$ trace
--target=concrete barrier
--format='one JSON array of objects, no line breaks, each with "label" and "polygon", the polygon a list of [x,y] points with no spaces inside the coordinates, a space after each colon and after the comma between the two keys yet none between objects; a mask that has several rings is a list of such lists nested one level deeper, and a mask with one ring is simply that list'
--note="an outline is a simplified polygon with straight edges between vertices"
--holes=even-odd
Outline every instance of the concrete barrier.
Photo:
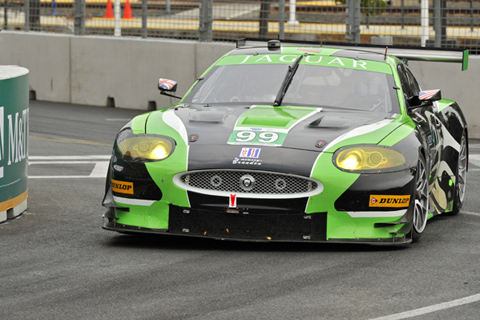
[{"label": "concrete barrier", "polygon": [[[0,49],[0,65],[12,64],[21,65],[30,70],[30,90],[38,100],[94,105],[147,110],[152,107],[161,108],[169,105],[177,100],[158,95],[157,82],[159,77],[175,79],[178,83],[178,95],[184,94],[195,80],[218,58],[234,48],[233,43],[204,43],[193,41],[185,41],[113,37],[78,36],[28,32],[2,31]],[[416,75],[422,87],[426,89],[441,88],[444,97],[458,101],[469,119],[470,137],[480,139],[480,118],[475,116],[480,93],[477,88],[480,78],[480,58],[472,55],[468,71],[460,72],[460,65],[454,64],[423,62],[410,62],[411,69]]]},{"label": "concrete barrier", "polygon": [[27,185],[28,137],[29,116],[28,83],[28,70],[17,66],[0,66],[0,222],[14,218],[26,210],[28,193]]}]

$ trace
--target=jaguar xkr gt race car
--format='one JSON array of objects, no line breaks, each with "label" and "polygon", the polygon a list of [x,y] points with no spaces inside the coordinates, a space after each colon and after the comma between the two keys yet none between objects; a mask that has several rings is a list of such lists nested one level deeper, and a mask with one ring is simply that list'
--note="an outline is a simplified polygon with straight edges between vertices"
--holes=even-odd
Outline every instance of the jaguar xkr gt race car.
[{"label": "jaguar xkr gt race car", "polygon": [[[202,75],[176,105],[137,116],[122,128],[116,137],[106,183],[104,229],[127,233],[150,233],[248,241],[344,242],[399,245],[418,240],[425,229],[428,218],[444,213],[457,214],[464,203],[468,157],[468,130],[465,116],[456,102],[442,98],[440,90],[423,90],[406,64],[407,60],[459,62],[465,70],[468,63],[468,51],[454,51],[367,47],[327,46],[309,43],[292,43],[275,40],[261,42],[240,40],[236,49],[223,56]],[[160,78],[159,87],[161,93],[175,97],[177,82]]]}]

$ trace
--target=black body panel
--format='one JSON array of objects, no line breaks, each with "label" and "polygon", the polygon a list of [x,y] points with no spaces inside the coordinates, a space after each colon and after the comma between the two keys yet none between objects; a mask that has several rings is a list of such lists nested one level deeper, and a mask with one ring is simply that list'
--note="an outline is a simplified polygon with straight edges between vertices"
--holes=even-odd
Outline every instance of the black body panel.
[{"label": "black body panel", "polygon": [[315,213],[307,215],[302,213],[292,214],[285,214],[274,211],[261,213],[239,214],[187,208],[182,208],[174,206],[170,206],[169,227],[168,232],[174,234],[181,234],[185,235],[227,239],[239,239],[265,241],[267,240],[280,241],[301,241],[305,240],[320,241],[326,241],[326,213]]}]

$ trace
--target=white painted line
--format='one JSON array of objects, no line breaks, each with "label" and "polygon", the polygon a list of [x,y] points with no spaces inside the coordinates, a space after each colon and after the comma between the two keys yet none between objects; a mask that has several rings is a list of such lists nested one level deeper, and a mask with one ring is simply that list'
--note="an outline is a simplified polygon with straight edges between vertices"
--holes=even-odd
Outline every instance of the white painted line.
[{"label": "white painted line", "polygon": [[442,310],[443,310],[460,306],[467,304],[474,303],[480,301],[480,294],[476,294],[471,296],[451,301],[434,305],[412,310],[383,317],[375,318],[369,320],[399,320],[427,314]]},{"label": "white painted line", "polygon": [[28,159],[31,160],[46,160],[44,161],[53,160],[97,160],[95,159],[104,160],[109,160],[111,157],[111,155],[87,155],[85,156],[29,156]]},{"label": "white painted line", "polygon": [[480,216],[480,213],[474,212],[465,211],[461,211],[460,214],[465,214],[469,215]]},{"label": "white painted line", "polygon": [[113,122],[116,121],[121,122],[119,121],[126,122],[127,122],[131,120],[131,118],[109,118],[105,119],[105,121],[109,121]]},{"label": "white painted line", "polygon": [[53,164],[87,164],[106,163],[110,163],[106,161],[29,161],[29,165],[39,165],[39,164],[43,165],[48,164],[46,165]]},{"label": "white painted line", "polygon": [[108,170],[109,164],[109,162],[96,162],[94,168],[90,174],[90,178],[106,178]]},{"label": "white painted line", "polygon": [[28,179],[76,179],[95,178],[101,178],[105,179],[106,177],[106,175],[102,177],[98,176],[92,176],[88,175],[80,176],[69,176],[65,175],[67,176],[28,176]]},{"label": "white painted line", "polygon": [[469,163],[474,165],[480,167],[480,155],[478,154],[474,154],[476,155],[469,155]]},{"label": "white painted line", "polygon": [[66,179],[99,178],[105,179],[108,171],[109,161],[100,161],[103,160],[110,160],[111,156],[109,155],[88,155],[86,156],[33,156],[29,157],[29,166],[36,165],[53,165],[64,164],[68,165],[77,164],[94,164],[94,168],[92,170],[89,175],[66,175],[44,176],[29,176],[29,179]]}]

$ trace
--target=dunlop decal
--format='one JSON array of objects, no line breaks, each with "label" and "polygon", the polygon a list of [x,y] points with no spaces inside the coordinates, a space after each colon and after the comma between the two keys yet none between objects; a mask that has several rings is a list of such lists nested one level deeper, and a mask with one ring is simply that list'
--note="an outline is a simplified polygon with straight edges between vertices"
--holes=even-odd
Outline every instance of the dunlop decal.
[{"label": "dunlop decal", "polygon": [[403,195],[399,196],[389,195],[370,195],[369,206],[370,207],[393,207],[397,208],[402,207],[408,207],[410,202],[410,195]]},{"label": "dunlop decal", "polygon": [[128,182],[120,181],[112,179],[111,181],[112,185],[112,189],[114,192],[128,194],[134,194],[133,184],[132,182]]}]

